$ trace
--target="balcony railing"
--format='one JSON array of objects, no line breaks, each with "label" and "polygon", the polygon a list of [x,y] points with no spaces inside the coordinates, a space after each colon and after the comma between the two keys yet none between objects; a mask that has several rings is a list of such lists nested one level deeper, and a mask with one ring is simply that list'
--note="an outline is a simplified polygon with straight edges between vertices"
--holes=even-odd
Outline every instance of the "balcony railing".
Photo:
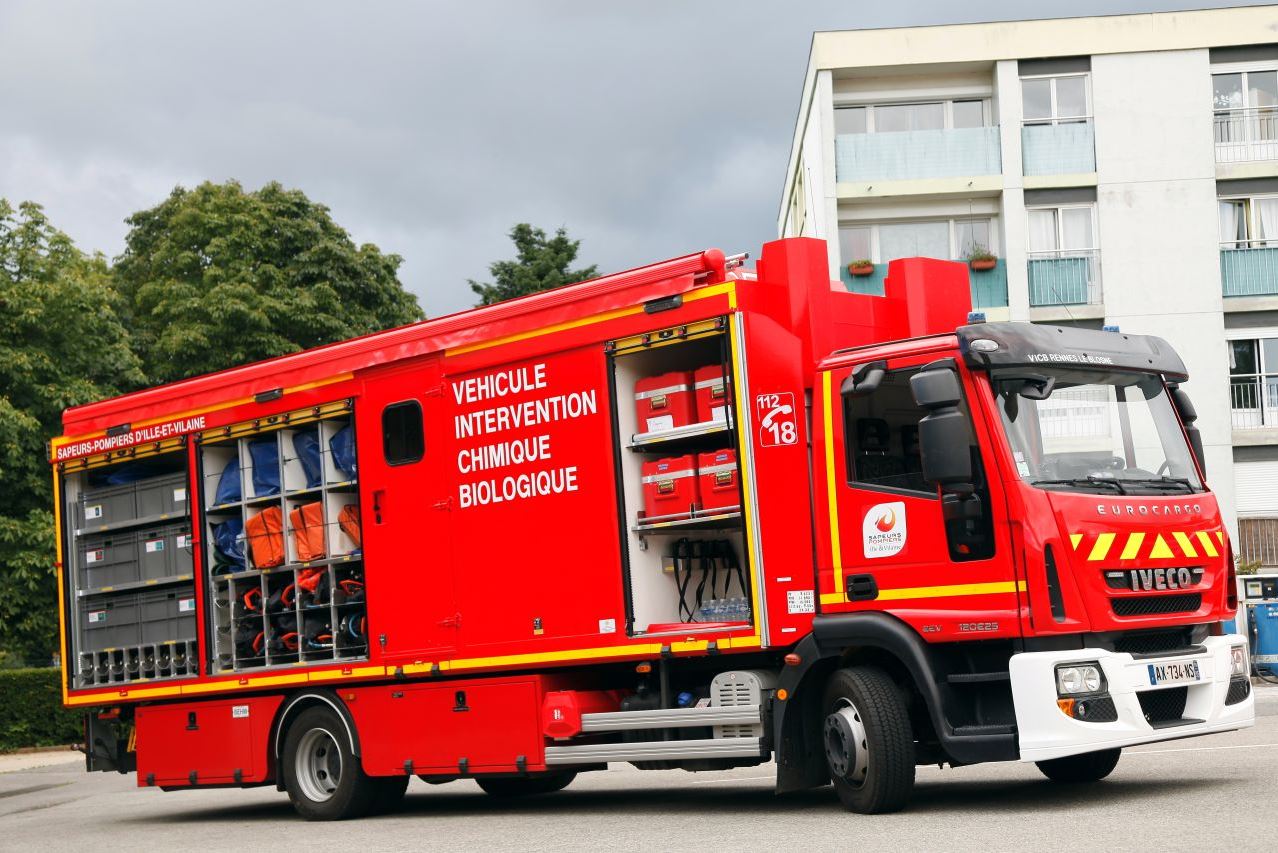
[{"label": "balcony railing", "polygon": [[1061,250],[1049,252],[1029,252],[1028,268],[1030,303],[1034,307],[1101,303],[1100,269],[1099,254],[1097,250]]},{"label": "balcony railing", "polygon": [[[999,258],[993,270],[969,270],[969,282],[973,309],[1004,308],[1008,306],[1008,290],[1006,269],[1003,259]],[[841,270],[840,277],[848,292],[882,296],[885,292],[885,280],[888,267],[888,263],[876,263],[872,273],[864,276],[852,276],[845,265]]]},{"label": "balcony railing", "polygon": [[1233,376],[1230,380],[1231,415],[1233,429],[1254,429],[1278,426],[1278,376]]},{"label": "balcony railing", "polygon": [[1096,171],[1094,133],[1092,121],[1088,119],[1083,121],[1062,122],[1055,124],[1034,124],[1022,126],[1022,142],[1023,174],[1028,176],[1090,173]]},{"label": "balcony railing", "polygon": [[1239,518],[1238,523],[1238,539],[1234,544],[1239,556],[1244,563],[1258,562],[1265,568],[1278,566],[1278,518]]},{"label": "balcony railing", "polygon": [[1220,264],[1223,295],[1227,297],[1278,295],[1278,247],[1255,247],[1240,243],[1227,243],[1221,245]]},{"label": "balcony railing", "polygon": [[854,182],[874,180],[904,180],[983,175],[998,175],[1001,171],[1001,151],[998,126],[941,130],[846,134],[836,137],[836,179],[840,182]]},{"label": "balcony railing", "polygon": [[1278,107],[1259,107],[1215,112],[1215,129],[1216,163],[1232,163],[1278,159]]}]

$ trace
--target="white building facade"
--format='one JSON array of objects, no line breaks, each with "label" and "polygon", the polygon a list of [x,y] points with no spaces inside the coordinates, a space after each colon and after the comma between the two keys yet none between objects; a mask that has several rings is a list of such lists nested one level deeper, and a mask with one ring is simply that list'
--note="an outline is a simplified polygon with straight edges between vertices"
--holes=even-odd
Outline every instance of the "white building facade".
[{"label": "white building facade", "polygon": [[889,259],[918,255],[970,261],[973,305],[995,319],[1091,326],[1164,336],[1178,349],[1192,374],[1187,388],[1199,412],[1209,479],[1222,501],[1237,548],[1245,557],[1278,566],[1278,161],[1278,5],[1218,10],[823,33],[815,33],[778,218],[779,235],[824,237],[831,246],[831,276],[852,291],[879,293]]}]

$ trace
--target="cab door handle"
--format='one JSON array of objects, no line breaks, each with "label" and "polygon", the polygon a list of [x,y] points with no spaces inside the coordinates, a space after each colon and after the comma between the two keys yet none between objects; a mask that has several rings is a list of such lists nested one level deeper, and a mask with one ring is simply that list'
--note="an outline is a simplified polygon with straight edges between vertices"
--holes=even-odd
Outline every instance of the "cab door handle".
[{"label": "cab door handle", "polygon": [[382,504],[385,494],[385,490],[378,489],[372,492],[373,504],[374,523],[381,525],[383,521],[382,516]]}]

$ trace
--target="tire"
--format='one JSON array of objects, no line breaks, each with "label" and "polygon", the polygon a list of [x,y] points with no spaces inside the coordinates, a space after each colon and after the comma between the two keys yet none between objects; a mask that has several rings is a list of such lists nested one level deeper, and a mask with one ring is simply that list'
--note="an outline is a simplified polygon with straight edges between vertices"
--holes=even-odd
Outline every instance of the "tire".
[{"label": "tire", "polygon": [[367,814],[377,806],[397,802],[403,795],[408,777],[369,777],[364,772],[348,741],[346,727],[336,712],[327,707],[313,707],[302,712],[290,725],[285,739],[280,768],[290,800],[300,816],[313,821],[350,819]]},{"label": "tire", "polygon": [[1065,784],[1083,784],[1097,782],[1107,777],[1115,768],[1121,755],[1121,748],[1106,750],[1036,762],[1038,769],[1049,779],[1055,782]]},{"label": "tire", "polygon": [[477,777],[476,782],[482,790],[492,796],[505,798],[546,794],[560,791],[569,785],[577,775],[575,771],[567,771],[532,777]]},{"label": "tire", "polygon": [[915,751],[906,698],[902,691],[882,669],[866,666],[836,670],[825,686],[821,737],[830,776],[843,807],[852,812],[866,814],[886,813],[901,810],[909,800],[915,780]]}]

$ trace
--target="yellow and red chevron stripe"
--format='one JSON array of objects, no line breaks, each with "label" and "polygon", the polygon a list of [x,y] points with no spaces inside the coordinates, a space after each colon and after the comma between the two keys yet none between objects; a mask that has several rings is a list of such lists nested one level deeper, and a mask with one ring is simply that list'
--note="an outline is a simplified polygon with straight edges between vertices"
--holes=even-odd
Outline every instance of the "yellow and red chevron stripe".
[{"label": "yellow and red chevron stripe", "polygon": [[1210,531],[1166,531],[1156,532],[1138,531],[1124,532],[1070,533],[1070,542],[1075,553],[1083,556],[1086,561],[1116,560],[1121,561],[1136,560],[1187,559],[1216,558],[1225,551],[1224,529]]}]

